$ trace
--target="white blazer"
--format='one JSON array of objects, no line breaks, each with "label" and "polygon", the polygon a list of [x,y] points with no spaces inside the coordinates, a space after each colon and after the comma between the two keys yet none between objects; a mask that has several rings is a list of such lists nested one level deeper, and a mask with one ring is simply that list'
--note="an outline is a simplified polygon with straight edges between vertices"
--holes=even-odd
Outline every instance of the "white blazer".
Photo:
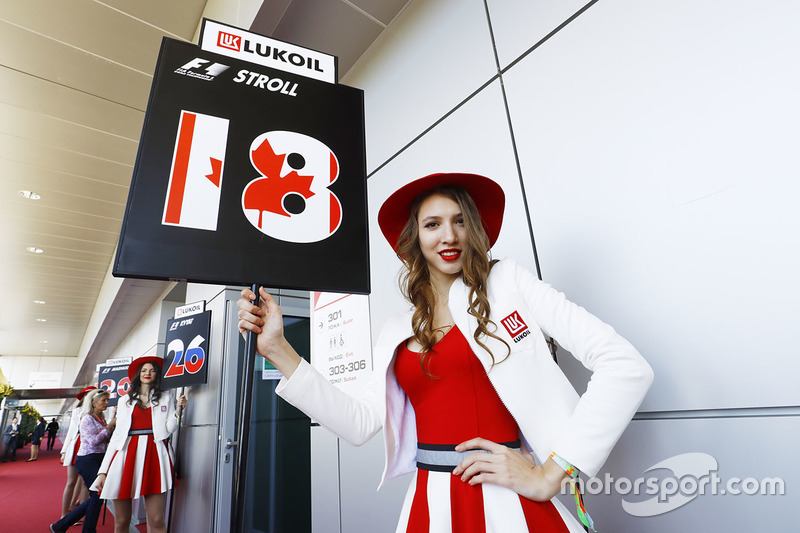
[{"label": "white blazer", "polygon": [[[158,403],[154,405],[152,391],[150,396],[151,406],[151,415],[154,441],[166,440],[177,428],[177,418],[175,394],[173,390],[162,391],[161,397]],[[129,403],[127,396],[119,399],[116,415],[117,421],[116,427],[108,445],[106,453],[98,473],[107,473],[109,467],[115,453],[122,449],[127,439],[132,422],[132,414],[136,403]]]},{"label": "white blazer", "polygon": [[71,412],[70,424],[62,446],[62,454],[66,454],[66,450],[73,446],[76,439],[79,433],[80,419],[80,415],[81,407],[79,401],[77,405]]},{"label": "white blazer", "polygon": [[[633,346],[607,325],[513,261],[506,259],[494,265],[488,280],[488,293],[496,334],[511,346],[510,357],[493,367],[490,355],[472,337],[478,321],[468,313],[469,290],[460,279],[453,283],[449,296],[449,309],[456,324],[487,371],[490,380],[500,398],[518,423],[522,436],[541,464],[553,451],[591,477],[596,475],[642,401],[653,379],[653,371]],[[416,467],[416,424],[413,408],[394,376],[393,363],[397,347],[413,334],[409,312],[388,321],[381,331],[374,350],[374,376],[358,399],[340,391],[304,361],[289,379],[282,379],[276,390],[278,394],[345,440],[355,445],[363,444],[384,426],[386,463],[381,485],[388,479],[414,471]],[[552,336],[593,374],[586,392],[580,397],[551,357],[544,335]],[[498,363],[509,350],[493,337],[482,338]]]}]

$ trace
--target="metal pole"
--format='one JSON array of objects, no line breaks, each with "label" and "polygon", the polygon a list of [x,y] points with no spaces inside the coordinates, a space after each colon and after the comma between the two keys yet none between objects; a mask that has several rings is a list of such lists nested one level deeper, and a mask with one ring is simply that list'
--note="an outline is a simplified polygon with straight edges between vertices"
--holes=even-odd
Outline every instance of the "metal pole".
[{"label": "metal pole", "polygon": [[278,400],[277,396],[273,396],[271,406],[270,437],[270,442],[269,455],[270,459],[269,478],[269,532],[276,532],[277,509],[276,508],[277,482],[276,478],[277,472],[277,462],[278,458],[277,449],[277,435],[280,425],[278,418]]},{"label": "metal pole", "polygon": [[[178,414],[178,418],[175,437],[170,445],[173,445],[174,463],[173,487],[170,491],[168,506],[167,533],[170,533],[172,529],[172,524],[174,497],[176,481],[180,476],[178,455],[179,451],[179,446],[180,430],[182,423],[183,410],[181,408]],[[176,396],[176,402],[185,391],[185,387],[180,387]]]},{"label": "metal pole", "polygon": [[[236,445],[238,449],[236,456],[236,465],[233,482],[233,495],[235,502],[234,511],[232,517],[232,532],[244,532],[245,516],[245,502],[246,475],[252,400],[252,396],[256,351],[256,335],[249,330],[246,336],[245,355],[243,366],[243,377],[240,392],[239,416],[240,424],[238,428]],[[251,289],[255,295],[254,305],[259,305],[260,301],[259,292],[260,284],[252,284]]]}]

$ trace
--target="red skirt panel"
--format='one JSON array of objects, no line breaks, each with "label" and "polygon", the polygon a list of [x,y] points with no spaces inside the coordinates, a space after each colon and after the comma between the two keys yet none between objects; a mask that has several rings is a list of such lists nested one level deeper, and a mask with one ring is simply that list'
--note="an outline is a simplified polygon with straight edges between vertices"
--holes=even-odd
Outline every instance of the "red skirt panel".
[{"label": "red skirt panel", "polygon": [[133,499],[147,495],[163,493],[172,488],[174,471],[172,450],[166,441],[155,441],[152,434],[129,436],[123,448],[116,453],[112,459],[104,486],[100,496],[104,499]]},{"label": "red skirt panel", "polygon": [[398,533],[510,533],[530,532],[543,533],[570,533],[553,502],[536,502],[527,499],[506,488],[490,484],[471,486],[449,472],[430,471],[419,469],[406,497],[397,529]]},{"label": "red skirt panel", "polygon": [[74,466],[76,457],[80,447],[80,434],[78,434],[73,444],[73,445],[65,447],[65,453],[63,463],[64,466]]}]

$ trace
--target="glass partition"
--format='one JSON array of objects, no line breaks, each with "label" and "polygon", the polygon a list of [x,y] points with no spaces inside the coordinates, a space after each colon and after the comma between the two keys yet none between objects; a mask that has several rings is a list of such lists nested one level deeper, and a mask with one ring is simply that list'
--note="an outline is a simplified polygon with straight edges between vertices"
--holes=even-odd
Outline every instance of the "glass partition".
[{"label": "glass partition", "polygon": [[[278,379],[262,379],[262,372],[264,359],[257,355],[253,391],[245,493],[245,533],[257,532],[274,533],[290,531],[294,533],[311,533],[310,419],[275,394]],[[310,356],[310,323],[308,318],[284,317],[284,331],[287,339],[301,356],[308,360]],[[241,344],[242,352],[245,346],[243,340]]]}]

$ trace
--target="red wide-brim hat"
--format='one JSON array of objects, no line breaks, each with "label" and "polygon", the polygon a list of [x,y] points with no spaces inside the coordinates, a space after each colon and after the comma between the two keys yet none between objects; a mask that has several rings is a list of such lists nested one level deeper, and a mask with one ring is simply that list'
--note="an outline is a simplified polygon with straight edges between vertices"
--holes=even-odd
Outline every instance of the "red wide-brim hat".
[{"label": "red wide-brim hat", "polygon": [[155,365],[161,370],[163,370],[163,358],[156,356],[144,356],[133,360],[129,365],[127,373],[130,380],[133,380],[134,376],[138,373],[142,365],[146,363],[150,363]]},{"label": "red wide-brim hat", "polygon": [[393,193],[382,205],[378,214],[378,222],[384,236],[395,251],[398,247],[398,239],[408,219],[412,202],[419,195],[439,186],[454,185],[464,188],[471,196],[479,212],[491,246],[495,243],[499,235],[502,224],[505,202],[505,195],[500,185],[485,176],[465,173],[436,173],[415,180],[405,185]]},{"label": "red wide-brim hat", "polygon": [[79,401],[82,400],[87,393],[92,390],[97,389],[97,387],[95,386],[88,386],[84,388],[77,394],[76,393],[76,397]]}]

